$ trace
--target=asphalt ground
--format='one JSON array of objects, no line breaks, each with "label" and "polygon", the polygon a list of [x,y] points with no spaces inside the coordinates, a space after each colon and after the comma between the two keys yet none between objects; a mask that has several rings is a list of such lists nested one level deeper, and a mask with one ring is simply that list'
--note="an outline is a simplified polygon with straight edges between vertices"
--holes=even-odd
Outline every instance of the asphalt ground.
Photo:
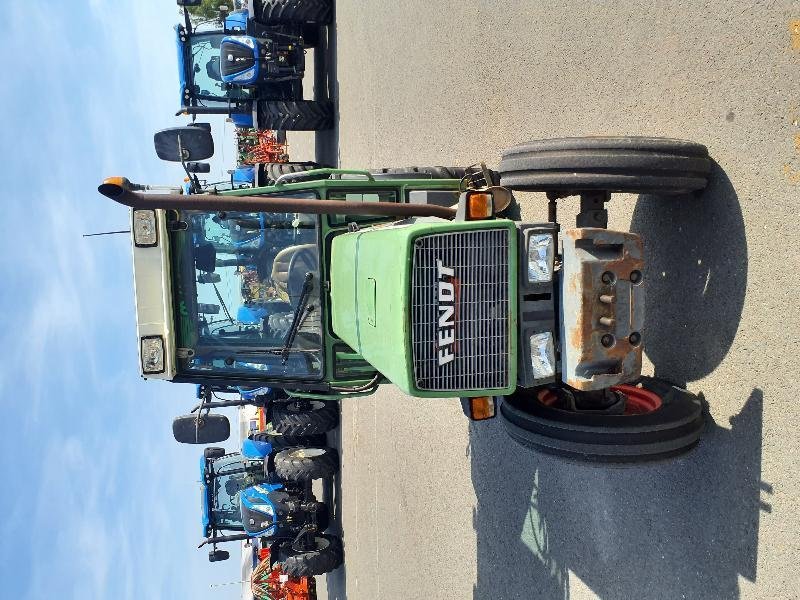
[{"label": "asphalt ground", "polygon": [[[500,421],[470,425],[454,401],[412,399],[388,385],[372,397],[343,403],[340,438],[343,466],[337,493],[337,522],[345,538],[346,565],[319,585],[332,598],[620,599],[667,598],[800,598],[798,381],[800,345],[800,22],[800,2],[479,2],[361,2],[340,0],[327,48],[317,54],[329,65],[329,81],[318,77],[315,95],[331,94],[338,104],[338,127],[330,133],[290,135],[292,156],[354,168],[416,165],[465,165],[484,160],[496,166],[502,148],[530,139],[577,135],[651,135],[689,139],[707,144],[715,163],[710,186],[700,198],[618,197],[610,205],[610,227],[642,234],[647,252],[646,371],[684,383],[708,402],[708,425],[701,443],[689,455],[666,462],[630,467],[593,466],[537,454],[518,447],[507,438]],[[519,196],[525,219],[545,220],[546,204],[539,194]],[[563,224],[571,224],[576,204],[563,201],[558,213]]]}]

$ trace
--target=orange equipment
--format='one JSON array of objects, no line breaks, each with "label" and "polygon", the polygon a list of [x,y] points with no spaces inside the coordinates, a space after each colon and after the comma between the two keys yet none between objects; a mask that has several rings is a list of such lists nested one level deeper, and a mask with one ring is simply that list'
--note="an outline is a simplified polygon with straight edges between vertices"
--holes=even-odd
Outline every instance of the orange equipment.
[{"label": "orange equipment", "polygon": [[279,142],[275,131],[269,130],[242,129],[237,131],[237,144],[240,164],[254,165],[260,163],[284,163],[289,161],[287,145],[285,142]]},{"label": "orange equipment", "polygon": [[315,580],[312,576],[298,578],[286,576],[278,565],[270,567],[270,549],[262,548],[259,552],[260,563],[253,572],[251,579],[251,589],[254,596],[260,600],[317,600]]}]

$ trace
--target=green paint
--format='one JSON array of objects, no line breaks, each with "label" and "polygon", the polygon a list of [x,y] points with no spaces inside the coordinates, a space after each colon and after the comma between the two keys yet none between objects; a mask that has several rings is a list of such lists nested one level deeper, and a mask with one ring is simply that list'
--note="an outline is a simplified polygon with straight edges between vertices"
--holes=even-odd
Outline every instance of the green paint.
[{"label": "green paint", "polygon": [[[331,277],[331,298],[333,331],[393,383],[409,394],[422,397],[475,396],[486,394],[487,390],[460,390],[456,392],[426,391],[418,390],[414,383],[409,316],[412,245],[417,236],[474,229],[507,228],[511,230],[509,250],[509,300],[512,307],[517,306],[517,238],[513,221],[500,220],[465,222],[430,220],[409,225],[375,227],[337,236],[332,243]],[[492,391],[496,396],[511,393],[516,385],[517,311],[511,310],[509,327],[509,387]]]}]

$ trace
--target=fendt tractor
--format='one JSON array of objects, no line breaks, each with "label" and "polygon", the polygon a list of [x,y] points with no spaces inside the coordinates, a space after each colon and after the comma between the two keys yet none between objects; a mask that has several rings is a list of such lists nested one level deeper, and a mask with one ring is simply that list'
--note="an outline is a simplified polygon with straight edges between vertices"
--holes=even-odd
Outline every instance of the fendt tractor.
[{"label": "fendt tractor", "polygon": [[241,9],[221,12],[218,20],[195,23],[186,8],[200,4],[200,0],[178,0],[178,5],[183,6],[184,24],[176,26],[181,105],[177,115],[220,114],[229,116],[236,126],[276,130],[327,130],[333,125],[333,105],[328,101],[303,100],[303,78],[306,67],[305,50],[318,44],[321,28],[332,21],[332,5],[330,0],[248,0]]},{"label": "fendt tractor", "polygon": [[[204,194],[155,193],[124,178],[107,179],[99,192],[131,208],[135,285],[141,373],[144,377],[231,388],[266,386],[283,389],[292,399],[327,402],[369,394],[388,381],[417,397],[459,397],[469,418],[480,420],[500,414],[512,438],[524,445],[577,458],[612,461],[656,459],[685,451],[697,442],[704,422],[699,398],[664,381],[641,376],[646,272],[641,237],[631,232],[608,230],[606,205],[615,192],[663,195],[697,193],[706,187],[711,165],[706,146],[681,140],[635,137],[594,137],[534,141],[505,150],[496,172],[482,164],[468,168],[461,178],[379,176],[366,170],[319,169],[285,175],[269,187]],[[155,141],[178,161],[203,160],[209,156],[210,134],[197,127],[160,131]],[[515,191],[547,192],[548,221],[520,223],[502,215],[513,214]],[[575,227],[562,231],[557,219],[558,199],[578,195],[581,204]],[[213,418],[198,424],[198,441]]]},{"label": "fendt tractor", "polygon": [[329,572],[340,566],[343,560],[342,542],[338,536],[324,533],[329,524],[329,510],[326,504],[317,500],[312,492],[312,480],[333,478],[338,468],[338,455],[334,449],[325,447],[293,447],[282,449],[269,443],[245,439],[242,443],[241,452],[226,454],[223,448],[207,447],[201,459],[202,511],[203,542],[199,546],[210,545],[209,560],[215,562],[229,559],[229,552],[217,548],[218,544],[258,538],[260,548],[269,548],[270,566],[278,565],[284,574],[293,577],[308,577]]}]

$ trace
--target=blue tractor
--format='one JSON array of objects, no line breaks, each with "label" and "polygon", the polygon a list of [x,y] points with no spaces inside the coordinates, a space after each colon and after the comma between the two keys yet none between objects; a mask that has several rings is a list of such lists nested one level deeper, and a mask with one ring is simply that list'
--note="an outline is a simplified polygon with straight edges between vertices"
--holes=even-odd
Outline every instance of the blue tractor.
[{"label": "blue tractor", "polygon": [[338,455],[334,449],[325,447],[297,447],[281,448],[280,444],[248,440],[243,441],[241,452],[226,454],[223,448],[207,447],[201,459],[202,507],[202,523],[204,540],[199,547],[210,545],[209,561],[215,562],[229,558],[229,552],[217,548],[218,544],[258,538],[260,547],[269,549],[270,561],[280,564],[282,571],[291,577],[306,577],[331,572],[343,563],[342,539],[335,535],[324,533],[329,524],[329,510],[326,504],[317,500],[312,491],[312,480],[333,478],[338,469]]},{"label": "blue tractor", "polygon": [[294,130],[323,130],[333,127],[333,107],[331,102],[304,100],[302,82],[306,67],[305,50],[317,44],[321,28],[332,21],[332,0],[249,0],[240,8],[231,12],[221,11],[218,21],[195,23],[185,8],[201,4],[200,0],[178,0],[178,5],[183,6],[184,23],[176,26],[181,100],[181,110],[176,114],[227,114],[237,127],[252,127],[279,131]]}]

